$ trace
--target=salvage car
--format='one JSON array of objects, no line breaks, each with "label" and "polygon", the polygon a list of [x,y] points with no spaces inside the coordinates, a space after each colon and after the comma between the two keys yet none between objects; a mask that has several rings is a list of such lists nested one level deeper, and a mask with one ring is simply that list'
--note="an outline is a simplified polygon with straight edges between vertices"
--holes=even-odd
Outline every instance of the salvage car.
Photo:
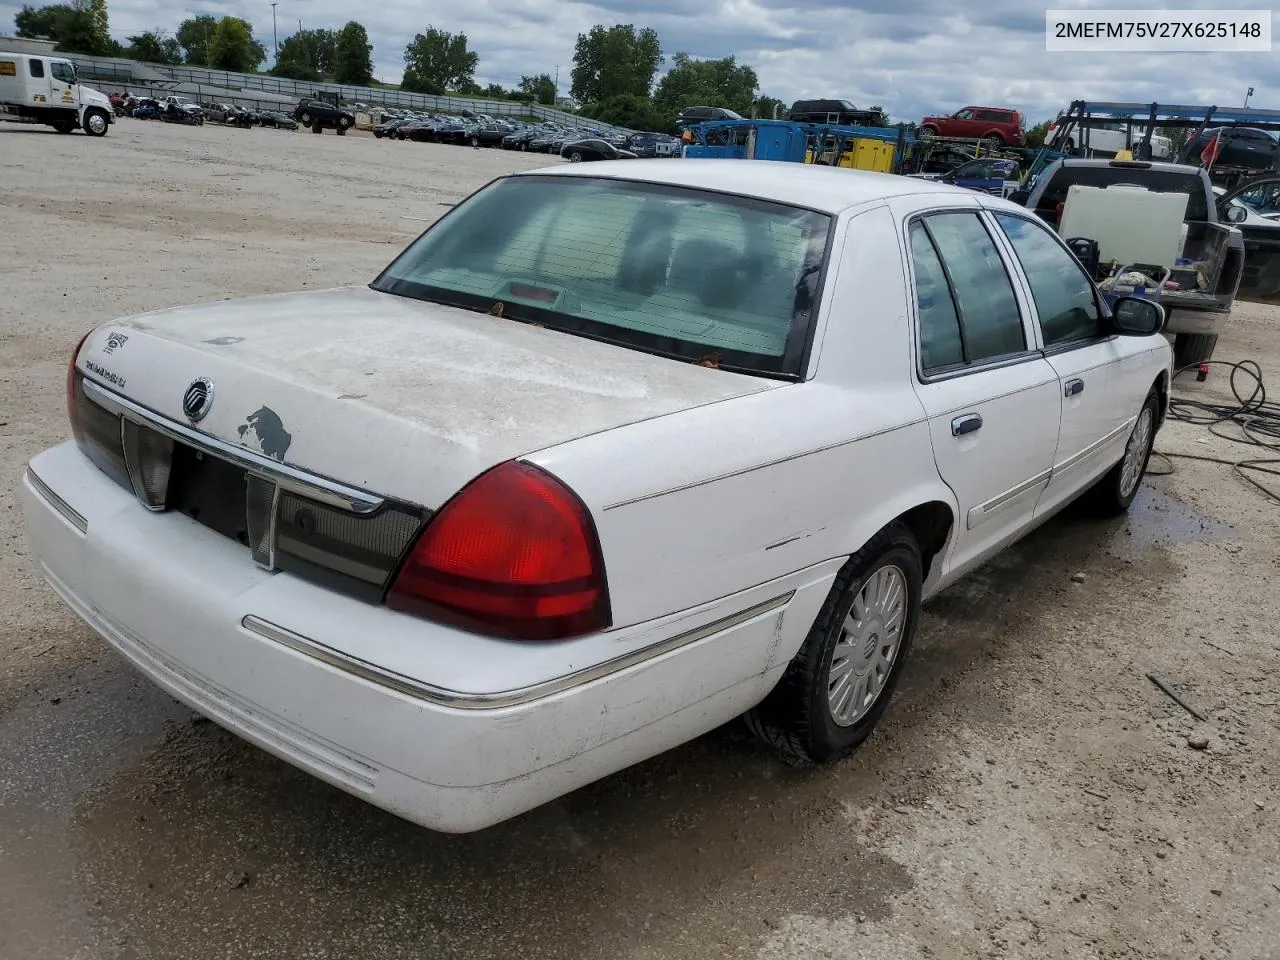
[{"label": "salvage car", "polygon": [[1129,508],[1169,402],[1170,351],[1154,301],[1121,297],[1110,308],[1064,244],[1030,213],[1002,199],[918,180],[803,164],[653,160],[611,166],[606,177],[574,164],[501,177],[450,209],[367,286],[268,296],[161,311],[99,325],[72,350],[65,380],[73,439],[36,455],[19,483],[27,530],[43,576],[81,618],[163,689],[247,740],[363,799],[432,829],[462,833],[497,823],[747,714],[751,727],[795,761],[827,762],[851,753],[880,721],[907,660],[922,603],[1081,495],[1105,513]]},{"label": "salvage car", "polygon": [[637,155],[627,150],[621,149],[608,141],[597,138],[589,138],[566,143],[560,150],[561,156],[573,162],[627,159],[636,159]]},{"label": "salvage car", "polygon": [[1223,127],[1206,129],[1190,139],[1183,152],[1188,162],[1196,162],[1216,140],[1218,145],[1214,166],[1245,169],[1259,172],[1280,169],[1280,142],[1274,134],[1265,130],[1245,127]]}]

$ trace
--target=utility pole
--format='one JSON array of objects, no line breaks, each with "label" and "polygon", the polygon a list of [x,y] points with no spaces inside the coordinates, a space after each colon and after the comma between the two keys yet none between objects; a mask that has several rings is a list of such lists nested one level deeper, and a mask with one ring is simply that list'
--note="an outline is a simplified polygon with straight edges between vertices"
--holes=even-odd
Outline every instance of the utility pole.
[{"label": "utility pole", "polygon": [[1252,86],[1248,88],[1244,101],[1243,108],[1247,108],[1250,97],[1254,94],[1254,89]]},{"label": "utility pole", "polygon": [[553,99],[553,107],[559,98],[558,85],[559,66],[557,63],[555,70],[555,95]]},{"label": "utility pole", "polygon": [[278,64],[279,47],[277,27],[276,10],[278,2],[271,2],[273,16],[273,32],[274,54],[274,59]]}]

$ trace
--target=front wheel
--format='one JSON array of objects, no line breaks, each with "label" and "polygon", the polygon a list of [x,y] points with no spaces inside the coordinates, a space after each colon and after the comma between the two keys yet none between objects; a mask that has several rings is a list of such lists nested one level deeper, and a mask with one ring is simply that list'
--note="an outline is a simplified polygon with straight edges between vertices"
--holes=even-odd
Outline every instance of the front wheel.
[{"label": "front wheel", "polygon": [[303,112],[298,119],[299,119],[303,126],[310,127],[313,121],[312,115],[308,112]]},{"label": "front wheel", "polygon": [[313,123],[311,126],[311,132],[314,134],[322,134],[322,128],[319,123]]},{"label": "front wheel", "polygon": [[1121,460],[1096,483],[1089,493],[1089,498],[1097,512],[1104,515],[1118,515],[1127,511],[1135,497],[1145,472],[1153,448],[1159,413],[1160,399],[1153,390],[1146,398],[1133,427]]},{"label": "front wheel", "polygon": [[569,156],[570,162],[581,162],[583,159],[583,155],[578,151],[572,151]]},{"label": "front wheel", "polygon": [[348,128],[344,124],[339,124],[335,131],[338,136],[345,136]]},{"label": "front wheel", "polygon": [[982,139],[981,144],[984,150],[988,152],[996,152],[1004,147],[1004,142],[1002,138],[992,135]]},{"label": "front wheel", "polygon": [[843,565],[808,635],[780,681],[764,702],[745,715],[750,729],[794,763],[825,763],[848,755],[869,736],[886,709],[907,658],[918,619],[922,595],[922,558],[916,539],[906,526],[897,521],[886,527]]},{"label": "front wheel", "polygon": [[86,133],[92,136],[99,137],[103,136],[107,131],[109,119],[103,111],[95,109],[86,112],[83,121],[83,126]]}]

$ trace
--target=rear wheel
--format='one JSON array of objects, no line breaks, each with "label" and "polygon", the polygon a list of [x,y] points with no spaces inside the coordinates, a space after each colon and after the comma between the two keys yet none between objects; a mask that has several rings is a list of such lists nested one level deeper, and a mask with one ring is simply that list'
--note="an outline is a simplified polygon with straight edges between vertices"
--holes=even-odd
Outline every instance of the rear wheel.
[{"label": "rear wheel", "polygon": [[319,123],[313,123],[311,126],[311,132],[314,134],[322,134],[322,128]]},{"label": "rear wheel", "polygon": [[571,162],[580,162],[583,160],[583,156],[580,152],[575,150],[571,152],[568,158]]},{"label": "rear wheel", "polygon": [[1159,412],[1159,397],[1153,390],[1146,398],[1132,430],[1121,460],[1097,482],[1088,494],[1088,499],[1097,512],[1106,515],[1116,515],[1126,512],[1134,499],[1143,477],[1152,451]]},{"label": "rear wheel", "polygon": [[303,112],[298,119],[304,127],[309,127],[312,125],[313,121],[312,115],[308,112]]},{"label": "rear wheel", "polygon": [[917,139],[926,140],[934,138],[937,134],[937,131],[931,127],[926,126],[920,128],[917,132]]},{"label": "rear wheel", "polygon": [[1175,336],[1174,349],[1174,357],[1175,367],[1180,368],[1204,362],[1212,357],[1218,339],[1218,335],[1184,334],[1179,334]]},{"label": "rear wheel", "polygon": [[61,120],[51,125],[56,132],[60,134],[70,134],[75,130],[77,125],[74,121]]},{"label": "rear wheel", "polygon": [[343,124],[339,124],[336,129],[336,134],[339,136],[345,136],[348,128]]},{"label": "rear wheel", "polygon": [[919,546],[907,526],[895,521],[883,530],[843,565],[804,643],[776,687],[762,703],[745,716],[751,730],[793,762],[829,762],[849,754],[868,737],[884,713],[907,657],[918,619],[922,592],[922,561]]},{"label": "rear wheel", "polygon": [[1004,148],[1004,142],[1003,138],[997,135],[988,135],[981,140],[983,148],[989,152],[994,152]]}]

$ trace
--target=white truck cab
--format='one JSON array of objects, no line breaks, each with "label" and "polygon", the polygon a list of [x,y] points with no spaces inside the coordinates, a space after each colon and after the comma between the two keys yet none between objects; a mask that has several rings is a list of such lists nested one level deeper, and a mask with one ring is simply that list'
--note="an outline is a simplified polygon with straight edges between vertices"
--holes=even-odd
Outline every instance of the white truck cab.
[{"label": "white truck cab", "polygon": [[0,118],[49,125],[60,133],[69,133],[78,127],[91,136],[103,136],[114,119],[114,112],[109,99],[105,94],[79,83],[75,66],[71,61],[58,57],[0,51]]}]

